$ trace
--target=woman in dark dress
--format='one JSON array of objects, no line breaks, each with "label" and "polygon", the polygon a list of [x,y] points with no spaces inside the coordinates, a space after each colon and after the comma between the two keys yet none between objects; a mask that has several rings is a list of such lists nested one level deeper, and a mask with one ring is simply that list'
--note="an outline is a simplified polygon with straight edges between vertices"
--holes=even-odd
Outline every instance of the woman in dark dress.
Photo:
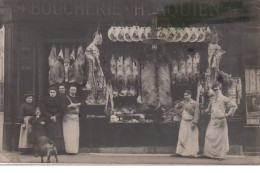
[{"label": "woman in dark dress", "polygon": [[43,116],[45,116],[46,122],[47,134],[50,139],[54,142],[57,148],[58,152],[64,152],[65,149],[64,144],[63,136],[62,131],[62,110],[60,98],[57,95],[57,89],[54,87],[50,87],[49,90],[49,96],[46,97],[43,101],[41,107]]}]

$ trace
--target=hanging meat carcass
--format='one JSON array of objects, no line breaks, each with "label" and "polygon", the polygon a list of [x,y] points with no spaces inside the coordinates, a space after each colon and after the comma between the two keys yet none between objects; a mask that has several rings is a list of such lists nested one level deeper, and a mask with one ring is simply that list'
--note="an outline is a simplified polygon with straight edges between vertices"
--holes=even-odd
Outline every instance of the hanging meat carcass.
[{"label": "hanging meat carcass", "polygon": [[[132,95],[134,91],[133,90],[134,86],[133,85],[133,62],[131,57],[129,56],[127,56],[124,61],[125,78],[125,84],[128,89],[129,89],[128,91],[128,95],[130,96]],[[132,89],[131,93],[130,91],[130,86]]]},{"label": "hanging meat carcass", "polygon": [[[83,83],[83,76],[84,72],[83,67],[85,61],[85,57],[83,51],[83,47],[81,46],[79,46],[77,52],[77,56],[75,60],[72,64],[69,69],[69,81],[70,83],[74,83],[74,82],[82,85]],[[75,57],[75,55],[72,55],[76,53],[74,52],[72,52],[70,56],[71,57]]]},{"label": "hanging meat carcass", "polygon": [[87,47],[85,52],[85,56],[88,62],[89,68],[89,75],[87,80],[86,89],[87,89],[91,91],[89,96],[92,98],[93,96],[91,95],[95,95],[94,96],[96,100],[94,101],[99,104],[105,104],[106,90],[106,83],[103,71],[101,66],[99,57],[100,55],[99,50],[97,46],[102,44],[102,36],[98,29],[94,34],[94,39],[91,44]]},{"label": "hanging meat carcass", "polygon": [[146,61],[143,66],[141,71],[142,91],[142,100],[141,100],[144,105],[149,106],[149,105],[153,105],[153,106],[157,104],[157,93],[155,85],[155,66],[153,62],[147,61]]},{"label": "hanging meat carcass", "polygon": [[181,81],[186,82],[188,81],[186,70],[186,63],[184,59],[181,59],[179,62],[179,73],[181,80]]},{"label": "hanging meat carcass", "polygon": [[124,60],[124,69],[125,73],[124,78],[125,76],[125,85],[128,86],[132,85],[133,79],[133,65],[132,58],[130,56],[126,56]]},{"label": "hanging meat carcass", "polygon": [[191,56],[189,53],[188,58],[186,61],[186,72],[188,80],[191,81],[193,78],[192,63],[192,54]]},{"label": "hanging meat carcass", "polygon": [[57,47],[53,46],[52,47],[50,54],[48,58],[49,62],[49,77],[48,75],[49,81],[49,85],[58,84],[63,83],[64,81],[64,67],[58,59],[58,57],[56,55],[56,48]]},{"label": "hanging meat carcass", "polygon": [[159,95],[158,93],[159,99],[159,101],[160,105],[171,106],[172,106],[172,102],[171,87],[170,70],[169,65],[165,63],[160,63],[162,64],[156,64],[159,66],[158,69],[158,87]]},{"label": "hanging meat carcass", "polygon": [[117,70],[116,58],[114,54],[113,54],[110,60],[110,66],[111,78],[112,86],[115,87],[116,86],[116,82]]},{"label": "hanging meat carcass", "polygon": [[75,56],[75,48],[73,46],[73,49],[70,55],[70,58],[68,58],[72,61],[75,61],[76,57]]},{"label": "hanging meat carcass", "polygon": [[199,71],[200,57],[199,53],[196,52],[192,59],[192,70],[194,75],[194,79],[197,80],[198,80],[199,76]]},{"label": "hanging meat carcass", "polygon": [[132,68],[133,66],[133,83],[132,81],[133,85],[130,88],[130,93],[133,97],[134,96],[138,93],[139,94],[137,100],[138,103],[142,103],[141,93],[140,80],[140,64],[138,60],[139,59],[134,58],[132,62],[133,63]]},{"label": "hanging meat carcass", "polygon": [[118,57],[117,62],[117,84],[119,92],[120,92],[124,84],[124,77],[125,79],[124,74],[125,76],[124,71],[124,60],[123,56],[119,56],[121,57]]},{"label": "hanging meat carcass", "polygon": [[133,82],[135,86],[138,86],[140,82],[140,74],[139,73],[140,69],[140,65],[138,60],[134,58],[133,61]]},{"label": "hanging meat carcass", "polygon": [[178,64],[177,60],[172,60],[171,65],[172,66],[172,70],[171,74],[173,83],[180,83],[181,81],[179,70]]},{"label": "hanging meat carcass", "polygon": [[65,53],[64,62],[65,76],[65,82],[69,82],[69,74],[70,60],[69,48],[65,48]]},{"label": "hanging meat carcass", "polygon": [[64,61],[64,56],[62,48],[61,48],[59,53],[58,56],[58,60],[63,61]]}]

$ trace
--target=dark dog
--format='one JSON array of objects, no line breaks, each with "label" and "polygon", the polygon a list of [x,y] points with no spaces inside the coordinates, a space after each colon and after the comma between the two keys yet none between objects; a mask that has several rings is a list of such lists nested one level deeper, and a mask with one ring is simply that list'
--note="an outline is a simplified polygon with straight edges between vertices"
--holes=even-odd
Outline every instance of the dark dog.
[{"label": "dark dog", "polygon": [[37,141],[37,149],[38,153],[41,157],[41,163],[43,163],[44,162],[43,157],[47,156],[47,162],[50,163],[50,157],[53,155],[55,157],[56,161],[56,163],[58,163],[57,150],[54,144],[54,142],[53,142],[45,136],[40,136]]},{"label": "dark dog", "polygon": [[44,162],[43,157],[47,156],[47,162],[50,163],[50,157],[53,155],[55,157],[56,161],[56,163],[58,163],[57,150],[54,142],[47,137],[46,138],[45,127],[45,122],[43,117],[35,118],[30,119],[29,123],[32,125],[32,129],[34,145],[35,154],[38,154],[41,158],[41,163],[43,163]]}]

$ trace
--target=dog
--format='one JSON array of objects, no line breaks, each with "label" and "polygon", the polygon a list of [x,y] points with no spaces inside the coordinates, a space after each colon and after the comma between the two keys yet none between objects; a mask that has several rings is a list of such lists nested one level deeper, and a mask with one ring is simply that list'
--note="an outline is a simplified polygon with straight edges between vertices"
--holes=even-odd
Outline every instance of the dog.
[{"label": "dog", "polygon": [[56,161],[57,164],[58,162],[58,158],[57,149],[54,142],[51,140],[46,136],[45,127],[45,119],[42,117],[32,117],[29,122],[32,126],[33,139],[34,143],[34,148],[35,154],[39,155],[41,158],[41,163],[45,162],[44,161],[43,157],[47,156],[47,163],[50,163],[50,157],[53,156],[55,157]]},{"label": "dog", "polygon": [[44,161],[43,157],[47,156],[47,163],[50,163],[50,157],[53,156],[55,157],[56,161],[56,163],[58,163],[57,150],[57,149],[53,141],[52,141],[48,138],[45,136],[40,136],[37,141],[37,151],[41,158],[41,163],[45,162]]}]

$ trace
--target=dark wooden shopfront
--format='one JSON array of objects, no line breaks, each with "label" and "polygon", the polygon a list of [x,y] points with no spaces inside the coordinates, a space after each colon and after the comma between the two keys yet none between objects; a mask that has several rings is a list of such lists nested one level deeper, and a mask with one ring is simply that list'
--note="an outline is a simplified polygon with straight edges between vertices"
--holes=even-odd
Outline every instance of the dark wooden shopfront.
[{"label": "dark wooden shopfront", "polygon": [[[99,27],[103,37],[103,42],[100,52],[101,63],[104,67],[109,63],[108,59],[113,51],[129,52],[140,58],[145,55],[144,51],[145,45],[141,43],[112,43],[107,36],[108,29],[113,25],[126,26],[138,25],[145,26],[151,24],[152,17],[150,13],[157,12],[162,14],[158,24],[166,26],[178,26],[182,27],[191,25],[216,27],[221,34],[220,44],[226,52],[225,56],[221,62],[221,69],[235,77],[241,77],[244,83],[245,55],[250,53],[241,45],[250,43],[253,38],[244,39],[244,28],[257,25],[258,17],[248,12],[240,11],[233,13],[232,9],[251,9],[253,5],[239,0],[229,3],[223,0],[206,6],[196,5],[195,1],[187,2],[180,6],[175,0],[174,7],[170,8],[172,0],[157,1],[153,0],[109,0],[90,1],[78,0],[74,1],[68,0],[36,0],[32,1],[18,0],[4,1],[4,13],[3,22],[5,26],[5,70],[4,139],[4,150],[16,150],[19,133],[19,124],[16,124],[16,119],[24,93],[30,89],[36,95],[36,104],[40,103],[48,88],[48,57],[51,45],[55,44],[59,46],[69,45],[69,46],[81,44],[85,47],[91,43],[94,31]],[[102,115],[102,111],[97,108],[101,118],[86,118],[96,110],[88,109],[80,118],[81,132],[81,148],[102,147],[116,147],[157,146],[176,146],[179,126],[178,122],[172,123],[110,123],[108,118]],[[260,130],[256,127],[246,127],[246,113],[245,94],[235,116],[228,119],[229,129],[230,145],[239,145],[246,147],[256,148],[260,146],[260,141],[255,139]],[[185,49],[192,47],[201,52],[203,61],[207,62],[207,44],[181,44],[167,44],[168,55],[175,49]],[[187,4],[192,4],[189,14],[184,12]],[[172,96],[179,100],[183,95],[179,92]],[[221,9],[228,5],[230,9]],[[104,74],[108,74],[105,67]],[[179,10],[173,11],[177,6]],[[195,92],[196,88],[190,88]]]}]

